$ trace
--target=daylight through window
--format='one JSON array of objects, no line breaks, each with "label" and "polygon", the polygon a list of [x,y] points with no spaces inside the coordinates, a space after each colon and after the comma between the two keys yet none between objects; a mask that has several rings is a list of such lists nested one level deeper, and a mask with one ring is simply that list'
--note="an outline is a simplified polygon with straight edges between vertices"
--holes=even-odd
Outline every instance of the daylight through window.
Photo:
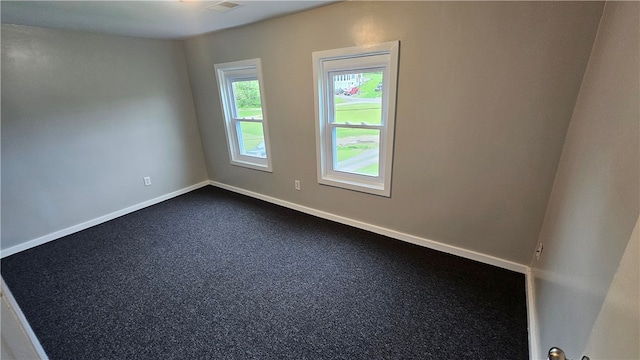
[{"label": "daylight through window", "polygon": [[215,65],[219,88],[221,102],[225,119],[225,125],[231,162],[233,164],[266,171],[271,171],[271,164],[269,156],[270,151],[263,95],[261,67],[260,59],[253,59]]},{"label": "daylight through window", "polygon": [[365,47],[358,47],[317,52],[313,52],[316,99],[318,170],[319,183],[386,196],[390,196],[390,191],[395,113],[395,101],[397,70],[398,41]]}]

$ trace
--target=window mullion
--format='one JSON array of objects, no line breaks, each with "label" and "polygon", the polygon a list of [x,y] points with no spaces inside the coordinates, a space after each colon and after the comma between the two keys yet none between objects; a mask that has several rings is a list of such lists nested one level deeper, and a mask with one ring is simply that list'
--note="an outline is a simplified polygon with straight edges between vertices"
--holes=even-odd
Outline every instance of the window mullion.
[{"label": "window mullion", "polygon": [[247,118],[232,118],[233,121],[237,121],[258,123],[263,123],[263,119]]},{"label": "window mullion", "polygon": [[364,124],[358,124],[336,123],[328,123],[329,127],[335,128],[339,127],[344,128],[365,129],[370,129],[381,130],[381,132],[384,128],[385,127],[381,125],[371,124],[362,125]]},{"label": "window mullion", "polygon": [[314,77],[316,93],[318,156],[318,181],[322,184],[329,185],[386,196],[390,196],[391,161],[393,157],[393,132],[399,41],[360,47],[313,52]]},{"label": "window mullion", "polygon": [[263,93],[260,58],[214,65],[215,70],[218,81],[218,86],[223,113],[231,164],[271,172],[271,164],[267,122]]}]

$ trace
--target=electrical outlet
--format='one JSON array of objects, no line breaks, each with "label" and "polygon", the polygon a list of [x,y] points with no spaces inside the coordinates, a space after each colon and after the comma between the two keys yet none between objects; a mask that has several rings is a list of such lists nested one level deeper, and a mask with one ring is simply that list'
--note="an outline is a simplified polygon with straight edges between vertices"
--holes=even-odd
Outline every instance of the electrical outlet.
[{"label": "electrical outlet", "polygon": [[149,177],[145,177],[143,178],[144,182],[145,187],[146,186],[150,186],[151,184],[151,178]]},{"label": "electrical outlet", "polygon": [[543,250],[543,243],[539,243],[535,253],[536,260],[539,260],[542,254]]},{"label": "electrical outlet", "polygon": [[301,184],[299,180],[295,180],[294,183],[295,189],[299,191],[301,190]]}]

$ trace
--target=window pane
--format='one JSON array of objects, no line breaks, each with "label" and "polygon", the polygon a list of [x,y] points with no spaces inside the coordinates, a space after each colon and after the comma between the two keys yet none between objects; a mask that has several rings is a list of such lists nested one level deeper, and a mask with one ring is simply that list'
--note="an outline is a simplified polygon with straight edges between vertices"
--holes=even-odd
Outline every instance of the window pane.
[{"label": "window pane", "polygon": [[381,72],[371,72],[333,75],[334,103],[334,115],[332,122],[336,123],[367,124],[381,124],[382,120],[382,112],[381,108],[382,94],[382,85],[383,73]]},{"label": "window pane", "polygon": [[262,107],[258,80],[247,80],[243,81],[234,81],[232,84],[235,109],[235,118],[245,118],[262,119]]},{"label": "window pane", "polygon": [[239,121],[237,126],[238,132],[238,141],[240,149],[240,153],[243,155],[262,158],[266,158],[266,152],[264,139],[263,124],[254,122]]},{"label": "window pane", "polygon": [[334,170],[369,176],[379,176],[379,160],[380,130],[370,129],[334,128]]}]

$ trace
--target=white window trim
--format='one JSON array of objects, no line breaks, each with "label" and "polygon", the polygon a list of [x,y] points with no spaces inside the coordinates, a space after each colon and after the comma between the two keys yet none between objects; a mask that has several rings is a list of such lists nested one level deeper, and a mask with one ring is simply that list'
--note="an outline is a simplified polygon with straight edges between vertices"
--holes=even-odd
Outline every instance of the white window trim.
[{"label": "white window trim", "polygon": [[[268,119],[265,98],[264,83],[261,68],[261,59],[251,59],[217,64],[213,65],[217,76],[219,94],[225,122],[225,130],[230,160],[231,164],[235,165],[268,172],[272,172],[270,140],[268,126]],[[259,87],[262,109],[262,120],[243,119],[234,117],[234,108],[231,84],[232,81],[239,79],[257,79],[259,83]],[[254,121],[262,123],[264,136],[266,158],[262,158],[244,155],[241,153],[237,129],[240,121],[249,122]]]},{"label": "white window trim", "polygon": [[[382,196],[391,197],[391,186],[395,124],[397,82],[398,72],[399,40],[377,44],[313,52],[313,65],[316,129],[317,165],[318,183]],[[346,70],[376,68],[384,65],[382,109],[382,126],[370,126],[380,129],[380,150],[379,177],[374,177],[337,171],[333,169],[333,159],[328,157],[333,156],[331,131],[330,114],[333,114],[333,89],[328,80],[329,72]]]}]

